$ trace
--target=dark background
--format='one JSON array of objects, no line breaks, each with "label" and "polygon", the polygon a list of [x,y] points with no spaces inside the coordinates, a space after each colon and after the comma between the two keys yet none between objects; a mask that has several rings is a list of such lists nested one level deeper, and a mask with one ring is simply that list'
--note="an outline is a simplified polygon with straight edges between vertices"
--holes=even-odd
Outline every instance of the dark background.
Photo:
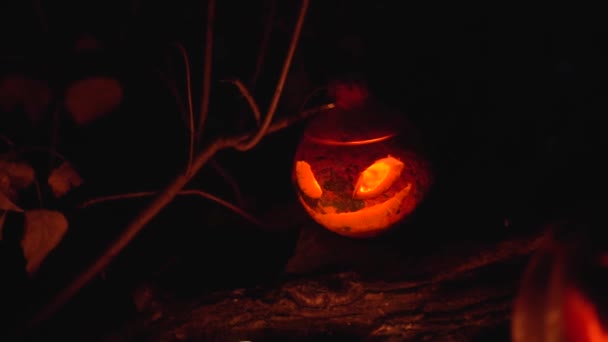
[{"label": "dark background", "polygon": [[[354,77],[365,80],[376,97],[404,113],[420,130],[438,179],[420,215],[437,221],[437,238],[448,241],[458,235],[475,239],[503,237],[507,217],[514,227],[539,225],[586,207],[601,207],[604,198],[605,92],[606,61],[604,51],[606,27],[600,11],[545,11],[452,7],[388,1],[312,1],[277,116],[297,113],[307,95],[333,80]],[[17,72],[47,81],[58,94],[73,80],[94,75],[116,76],[125,86],[125,101],[114,113],[87,127],[77,127],[63,111],[58,149],[73,162],[86,180],[86,185],[55,205],[70,218],[70,232],[29,290],[11,289],[28,309],[62,286],[97,255],[146,203],[146,199],[120,201],[82,210],[74,210],[74,204],[91,197],[160,188],[182,169],[187,156],[187,130],[176,104],[158,70],[171,76],[185,97],[183,60],[172,44],[177,40],[185,46],[191,61],[195,110],[200,102],[206,2],[48,1],[40,4],[48,32],[44,32],[34,1],[7,1],[0,10],[0,76]],[[44,332],[73,337],[103,334],[134,314],[130,293],[142,280],[150,278],[169,260],[181,260],[160,278],[178,296],[193,296],[216,289],[253,284],[275,277],[295,247],[297,233],[290,228],[281,233],[261,233],[227,210],[201,199],[176,199],[111,267],[79,296]],[[207,133],[209,137],[254,129],[246,102],[229,86],[217,81],[236,77],[250,85],[272,1],[222,1],[217,2],[211,109]],[[292,158],[304,125],[299,124],[267,138],[251,152],[223,151],[216,158],[238,181],[251,213],[271,220],[294,202],[290,176]],[[261,74],[253,91],[262,109],[267,108],[297,16],[298,2],[279,2]],[[18,112],[0,115],[0,132],[21,145],[49,145],[49,121],[34,127]],[[232,192],[213,170],[207,166],[191,184],[232,201]],[[75,53],[72,45],[85,33],[97,38],[103,48],[98,52]]]}]

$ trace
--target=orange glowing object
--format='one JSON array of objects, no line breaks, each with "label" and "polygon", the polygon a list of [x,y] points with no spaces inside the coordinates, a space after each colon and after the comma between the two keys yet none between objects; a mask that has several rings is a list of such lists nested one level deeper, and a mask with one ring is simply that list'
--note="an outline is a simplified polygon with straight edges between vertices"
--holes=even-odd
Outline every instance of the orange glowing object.
[{"label": "orange glowing object", "polygon": [[306,212],[320,225],[341,235],[352,237],[371,237],[391,229],[412,213],[425,196],[430,186],[431,180],[429,165],[421,154],[411,127],[402,117],[372,101],[365,90],[355,89],[347,93],[349,99],[336,102],[336,107],[314,118],[310,123],[296,152],[293,176],[299,199]]},{"label": "orange glowing object", "polygon": [[567,225],[556,225],[550,228],[550,233],[541,240],[537,250],[531,259],[523,275],[513,309],[511,332],[512,342],[526,342],[530,341],[547,342],[608,342],[608,333],[606,317],[605,285],[607,268],[605,263],[604,240],[596,238],[594,230],[580,227],[573,228],[570,221]]},{"label": "orange glowing object", "polygon": [[588,299],[584,297],[582,293],[574,287],[569,286],[564,289],[564,297],[562,305],[562,309],[564,334],[567,342],[608,342],[608,332],[605,332],[599,319],[597,310],[594,306]]},{"label": "orange glowing object", "polygon": [[322,195],[322,190],[315,178],[310,166],[307,162],[301,161],[296,161],[296,175],[297,183],[302,192],[309,197],[315,199],[319,199]]}]

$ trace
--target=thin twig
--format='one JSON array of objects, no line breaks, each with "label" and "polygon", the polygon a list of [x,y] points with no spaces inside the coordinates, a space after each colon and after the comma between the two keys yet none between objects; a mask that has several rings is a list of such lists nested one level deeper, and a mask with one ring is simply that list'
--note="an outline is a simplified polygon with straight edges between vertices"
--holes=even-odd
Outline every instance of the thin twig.
[{"label": "thin twig", "polygon": [[300,106],[298,110],[298,112],[304,111],[308,102],[312,99],[319,93],[327,89],[327,86],[321,86],[316,88],[308,94]]},{"label": "thin twig", "polygon": [[263,124],[256,135],[249,141],[243,144],[239,144],[235,148],[240,151],[247,151],[257,145],[264,135],[269,126],[276,111],[278,104],[286,79],[297,45],[309,4],[309,0],[302,0],[300,11],[286,58],[284,62],[280,77]]},{"label": "thin twig", "polygon": [[207,15],[207,21],[205,45],[205,52],[203,82],[203,86],[202,88],[203,92],[201,101],[200,116],[196,133],[197,137],[197,142],[200,144],[203,131],[208,114],[210,98],[211,78],[213,51],[213,31],[215,11],[215,0],[208,0]]},{"label": "thin twig", "polygon": [[184,61],[186,77],[187,102],[188,106],[187,109],[188,113],[189,127],[189,154],[187,168],[187,173],[190,173],[192,165],[194,154],[194,118],[192,98],[191,83],[191,78],[190,63],[187,52],[182,44],[176,41],[175,45],[179,48],[181,54]]},{"label": "thin twig", "polygon": [[[184,123],[188,127],[189,133],[189,153],[187,170],[191,167],[194,151],[194,118],[191,91],[191,76],[189,59],[184,47],[178,42],[173,43],[176,45],[182,54],[185,66],[186,80],[188,103],[184,104],[182,97],[174,79],[172,76],[155,67],[151,66],[151,68],[157,75],[162,82],[166,85],[168,90],[175,101],[178,110]],[[170,61],[169,59],[168,73],[172,75],[172,70]]]},{"label": "thin twig", "polygon": [[245,202],[237,182],[214,158],[209,162],[214,169],[228,184],[232,189],[236,200],[239,206],[243,207],[245,206]]},{"label": "thin twig", "polygon": [[[221,205],[241,216],[245,219],[260,227],[270,227],[270,226],[262,222],[241,208],[233,204],[214,195],[208,193],[201,190],[192,189],[190,190],[183,190],[178,192],[178,195],[196,195],[208,199]],[[122,194],[99,197],[85,202],[78,206],[78,208],[85,208],[94,205],[116,200],[149,197],[157,194],[157,192],[149,191],[147,192],[142,192]]]},{"label": "thin twig", "polygon": [[94,205],[106,202],[124,199],[128,199],[146,197],[156,194],[156,192],[149,191],[145,192],[140,192],[121,194],[104,196],[88,200],[84,202],[77,206],[77,208],[83,209]]},{"label": "thin twig", "polygon": [[238,89],[241,94],[247,101],[251,110],[252,110],[257,126],[259,127],[261,120],[261,113],[259,107],[251,94],[244,84],[238,79],[232,80],[221,80],[221,82],[230,83],[235,85]]},{"label": "thin twig", "polygon": [[36,179],[35,178],[34,183],[38,200],[39,208],[43,208],[44,206],[43,200],[42,193],[39,181]]},{"label": "thin twig", "polygon": [[[102,255],[80,274],[65,288],[56,295],[41,311],[36,314],[30,322],[30,326],[34,326],[38,323],[47,319],[58,310],[78,292],[83,287],[102,272],[115,257],[123,250],[145,225],[151,221],[163,208],[171,202],[183,187],[187,184],[191,177],[189,174],[180,174],[162,191],[155,198],[127,227],[123,233],[104,251]],[[239,139],[218,139],[202,152],[197,157],[193,165],[193,171],[196,172],[219,150],[228,146],[235,146],[240,140],[240,136]]]},{"label": "thin twig", "polygon": [[263,35],[261,43],[259,52],[257,57],[255,70],[251,80],[250,87],[253,89],[256,85],[259,78],[264,61],[266,57],[266,53],[274,24],[274,19],[276,15],[277,9],[277,0],[270,0],[270,9],[267,16]]},{"label": "thin twig", "polygon": [[305,111],[301,112],[297,115],[281,119],[282,120],[274,122],[268,129],[266,135],[270,134],[283,129],[290,126],[296,122],[304,119],[315,114],[326,110],[335,108],[335,103],[330,103]]},{"label": "thin twig", "polygon": [[[107,250],[60,292],[31,319],[29,326],[34,326],[50,317],[105,268],[158,213],[173,200],[190,180],[214,154],[223,149],[241,147],[248,149],[255,145],[263,136],[284,128],[295,121],[317,111],[308,111],[295,117],[290,117],[271,125],[272,115],[267,115],[263,126],[251,139],[250,135],[225,138],[218,138],[197,155],[193,162],[190,173],[179,175],[161,192],[154,199],[126,228],[122,234],[109,246]],[[308,5],[309,0],[303,0],[302,7],[298,21],[279,83],[268,114],[273,114],[276,108],[293,55]],[[206,54],[211,54],[211,46],[212,26],[214,6],[214,0],[210,0],[208,14],[208,36]],[[209,55],[205,62],[205,69],[210,68],[211,60]],[[203,94],[203,103],[208,102],[208,88]],[[207,109],[203,106],[201,113],[203,119]],[[199,128],[197,132],[200,136],[202,125],[199,121]],[[205,72],[204,78],[210,77],[210,72]],[[242,144],[249,139],[249,143]]]},{"label": "thin twig", "polygon": [[[162,191],[158,193],[152,202],[145,208],[127,226],[121,235],[88,267],[61,291],[35,315],[29,323],[30,328],[47,319],[60,309],[87,284],[104,270],[109,264],[152,219],[173,200],[190,180],[214,154],[223,149],[232,148],[250,138],[251,134],[225,138],[219,138],[198,154],[194,160],[191,174],[180,174]],[[300,113],[294,116],[283,119],[270,126],[265,134],[269,134],[284,129],[295,122],[326,108],[331,108],[334,104],[329,104],[316,109]]]},{"label": "thin twig", "polygon": [[187,127],[189,124],[187,105],[185,105],[183,100],[180,94],[180,92],[173,78],[156,68],[152,68],[157,74],[160,80],[164,82],[175,101],[179,112],[182,116],[182,120]]}]

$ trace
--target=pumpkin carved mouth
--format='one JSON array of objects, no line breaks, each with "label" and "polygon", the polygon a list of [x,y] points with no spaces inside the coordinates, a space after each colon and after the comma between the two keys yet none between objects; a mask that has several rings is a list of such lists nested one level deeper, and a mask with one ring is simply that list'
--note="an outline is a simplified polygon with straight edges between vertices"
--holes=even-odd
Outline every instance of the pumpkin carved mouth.
[{"label": "pumpkin carved mouth", "polygon": [[[408,199],[412,187],[412,183],[397,182],[405,166],[400,160],[389,155],[385,158],[379,159],[361,172],[350,196],[332,197],[336,193],[327,186],[320,186],[310,165],[304,161],[296,161],[296,182],[300,191],[299,199],[305,209],[315,221],[336,233],[353,237],[361,237],[372,236],[397,222],[414,209],[416,202]],[[356,203],[360,203],[359,207]]]}]

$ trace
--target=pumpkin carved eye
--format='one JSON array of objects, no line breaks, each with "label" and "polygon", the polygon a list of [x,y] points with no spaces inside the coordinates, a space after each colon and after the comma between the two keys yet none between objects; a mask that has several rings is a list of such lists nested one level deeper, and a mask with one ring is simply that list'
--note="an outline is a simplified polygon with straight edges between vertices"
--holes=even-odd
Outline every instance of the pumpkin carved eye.
[{"label": "pumpkin carved eye", "polygon": [[361,173],[355,187],[353,198],[358,199],[367,199],[378,196],[390,188],[396,179],[400,176],[404,166],[404,163],[389,155],[388,157],[377,160],[374,163]]},{"label": "pumpkin carved eye", "polygon": [[302,192],[311,198],[316,199],[320,198],[322,195],[322,190],[315,177],[312,171],[311,167],[307,162],[303,161],[297,161],[296,166],[296,176],[298,185]]}]

